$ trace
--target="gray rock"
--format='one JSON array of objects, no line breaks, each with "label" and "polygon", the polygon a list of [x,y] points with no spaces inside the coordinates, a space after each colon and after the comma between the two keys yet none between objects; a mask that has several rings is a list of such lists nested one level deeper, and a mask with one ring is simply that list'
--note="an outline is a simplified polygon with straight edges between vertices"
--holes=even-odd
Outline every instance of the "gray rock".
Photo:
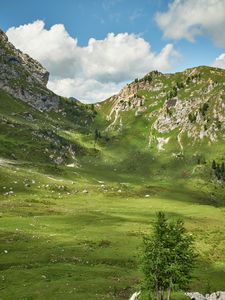
[{"label": "gray rock", "polygon": [[225,292],[221,291],[217,291],[219,292],[212,293],[211,295],[206,295],[207,299],[208,300],[225,300]]},{"label": "gray rock", "polygon": [[225,300],[225,292],[221,291],[217,291],[219,292],[215,292],[211,294],[208,294],[204,296],[201,294],[197,292],[186,293],[185,295],[187,296],[192,300]]},{"label": "gray rock", "polygon": [[206,298],[201,294],[198,292],[192,292],[184,294],[187,296],[192,300],[204,300],[208,299]]},{"label": "gray rock", "polygon": [[59,97],[49,90],[48,90],[46,86],[49,78],[49,72],[38,62],[14,47],[9,41],[5,33],[1,29],[0,31],[0,88],[8,93],[14,97],[26,102],[35,108],[42,110],[49,110],[58,108]]}]

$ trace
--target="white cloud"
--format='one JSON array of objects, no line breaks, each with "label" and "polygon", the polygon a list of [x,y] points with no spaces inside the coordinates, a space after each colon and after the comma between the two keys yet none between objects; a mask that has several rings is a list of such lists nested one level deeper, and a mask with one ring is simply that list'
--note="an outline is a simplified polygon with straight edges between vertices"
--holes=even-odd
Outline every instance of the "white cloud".
[{"label": "white cloud", "polygon": [[117,34],[109,33],[104,40],[89,39],[88,43],[86,47],[80,47],[77,40],[70,36],[62,24],[56,24],[49,29],[45,29],[45,22],[38,20],[33,23],[11,28],[7,31],[8,38],[15,46],[41,62],[50,72],[51,75],[49,85],[56,93],[67,96],[73,96],[81,100],[92,101],[103,100],[112,94],[118,92],[124,83],[142,76],[146,73],[154,69],[165,71],[171,69],[178,56],[172,44],[168,44],[158,53],[153,52],[149,43],[142,38],[133,34],[123,33]]},{"label": "white cloud", "polygon": [[223,33],[225,29],[225,0],[174,0],[169,6],[167,12],[157,13],[156,16],[156,21],[157,23],[164,33],[164,37],[173,39],[178,40],[183,38],[191,41],[195,40],[196,36],[201,35],[207,35],[214,41],[216,45],[224,47],[225,45],[225,36]]},{"label": "white cloud", "polygon": [[218,55],[220,56],[216,58],[213,64],[214,67],[216,67],[225,69],[225,53],[224,53],[220,55]]},{"label": "white cloud", "polygon": [[63,79],[54,79],[49,82],[48,87],[53,90],[58,94],[63,95],[67,97],[74,96],[78,99],[88,103],[93,102],[100,101],[106,99],[110,96],[116,94],[126,83],[115,83],[111,82],[107,83],[102,83],[96,80],[92,79],[88,79],[78,78],[74,79],[70,78],[65,78]]},{"label": "white cloud", "polygon": [[74,73],[80,72],[81,67],[81,63],[79,59],[79,48],[77,45],[77,40],[69,36],[62,24],[58,24],[51,27],[49,31],[44,28],[45,25],[44,22],[38,20],[33,23],[16,27],[11,27],[6,33],[10,41],[18,48],[24,52],[28,53],[29,55],[38,60],[51,72],[53,76],[73,76]]}]

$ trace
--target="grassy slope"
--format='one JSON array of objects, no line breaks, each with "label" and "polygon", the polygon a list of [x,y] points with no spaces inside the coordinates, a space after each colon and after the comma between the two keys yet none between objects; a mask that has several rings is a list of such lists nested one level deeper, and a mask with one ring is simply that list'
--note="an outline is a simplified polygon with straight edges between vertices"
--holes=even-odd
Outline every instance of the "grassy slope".
[{"label": "grassy slope", "polygon": [[[40,173],[35,170],[19,165],[9,165],[1,169],[1,210],[0,227],[1,299],[59,299],[63,296],[66,299],[126,299],[139,284],[142,277],[138,267],[138,258],[143,234],[149,231],[156,211],[164,210],[172,217],[182,216],[189,231],[193,233],[196,239],[196,244],[200,257],[196,272],[197,278],[191,285],[191,289],[205,292],[208,287],[210,291],[223,289],[225,277],[224,273],[225,263],[224,248],[225,212],[224,208],[198,204],[195,196],[178,188],[174,191],[153,186],[146,182],[141,187],[128,182],[126,185],[113,177],[107,180],[97,172],[91,176],[82,177],[82,170],[71,171],[57,176]],[[11,196],[3,195],[10,190],[14,192]],[[83,193],[85,188],[89,193]]]},{"label": "grassy slope", "polygon": [[[159,110],[167,99],[166,95],[160,98],[157,91],[151,92],[141,90],[136,93],[145,98],[145,105],[148,109],[141,116],[135,117],[135,110],[123,111],[120,114],[123,124],[122,128],[115,126],[115,132],[109,132],[113,138],[108,142],[108,149],[114,153],[117,161],[117,168],[121,172],[127,171],[135,173],[139,176],[146,177],[157,184],[165,184],[170,186],[174,186],[174,182],[198,194],[199,188],[203,193],[200,197],[204,203],[210,203],[214,205],[224,205],[224,190],[223,185],[215,181],[212,173],[211,166],[213,160],[220,162],[225,161],[225,154],[224,152],[225,142],[224,138],[220,138],[217,142],[211,144],[206,137],[198,142],[194,142],[183,135],[181,139],[184,154],[180,155],[181,149],[177,141],[178,128],[173,131],[173,132],[162,134],[153,129],[152,125],[155,121]],[[195,97],[205,97],[199,92],[207,88],[211,79],[218,84],[207,96],[208,98],[209,108],[205,116],[209,125],[212,121],[213,109],[215,101],[223,92],[224,70],[206,67],[198,67],[197,70],[201,73],[201,77],[194,83],[190,82],[187,89],[182,88],[178,90],[178,98],[183,100]],[[162,82],[164,92],[168,94],[177,83],[185,83],[190,73],[191,69],[188,75],[184,73],[177,73],[166,77],[162,74],[156,78],[157,82]],[[165,147],[165,151],[158,151],[156,137],[170,137],[169,143]],[[113,101],[106,101],[101,104],[99,109],[100,113],[108,115],[112,108]],[[150,132],[154,139],[149,147]],[[156,116],[148,117],[151,112],[154,112]],[[117,123],[121,123],[119,117]],[[178,157],[173,157],[175,153]]]},{"label": "grassy slope", "polygon": [[[153,148],[146,147],[147,138],[149,131],[143,118],[133,118],[132,114],[125,115],[127,127],[119,135],[105,133],[94,149],[93,132],[95,127],[103,131],[105,124],[104,118],[98,113],[94,126],[91,120],[94,115],[82,108],[74,114],[74,108],[67,104],[66,114],[56,113],[47,115],[36,111],[23,103],[1,93],[0,104],[1,121],[0,128],[0,272],[0,298],[5,299],[79,299],[128,299],[131,293],[139,287],[142,278],[138,260],[143,235],[150,230],[156,211],[163,210],[170,216],[175,218],[180,216],[184,218],[187,229],[193,233],[196,239],[196,246],[200,255],[195,277],[189,289],[205,292],[224,289],[225,275],[224,233],[225,231],[224,186],[214,180],[210,170],[211,161],[215,154],[222,160],[225,145],[221,142],[210,147],[202,143],[200,154],[198,144],[194,150],[187,151],[183,159],[171,159],[171,151],[175,151],[170,143],[162,156]],[[47,130],[76,147],[79,168],[56,167],[43,150],[52,147],[51,142],[41,139],[34,142],[31,132]],[[205,163],[198,164],[193,151],[200,155],[204,154]],[[23,117],[25,112],[30,112],[36,121],[30,121]],[[12,151],[17,159],[7,161],[4,159],[12,159]],[[73,161],[68,156],[68,163]],[[110,139],[106,139],[106,135],[110,135]]]},{"label": "grassy slope", "polygon": [[[43,113],[36,110],[19,100],[13,98],[0,90],[0,149],[1,157],[17,159],[32,163],[36,165],[41,164],[53,164],[54,160],[50,158],[51,154],[55,158],[61,154],[65,156],[65,163],[71,162],[71,158],[69,155],[68,146],[77,154],[82,154],[86,153],[86,147],[80,141],[84,136],[88,140],[93,138],[93,134],[90,128],[93,117],[93,112],[89,109],[78,103],[72,105],[70,101],[61,99],[60,109],[60,113],[50,112]],[[67,136],[71,131],[75,131],[78,137],[71,142]]]}]

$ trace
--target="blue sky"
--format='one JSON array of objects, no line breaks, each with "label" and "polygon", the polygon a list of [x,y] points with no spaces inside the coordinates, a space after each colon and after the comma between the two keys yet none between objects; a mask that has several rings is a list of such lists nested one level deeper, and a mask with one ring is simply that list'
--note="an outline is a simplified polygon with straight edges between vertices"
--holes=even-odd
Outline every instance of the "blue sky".
[{"label": "blue sky", "polygon": [[[77,37],[81,45],[85,45],[90,37],[94,37],[98,39],[104,38],[108,32],[120,33],[121,32],[128,32],[143,33],[146,38],[153,38],[159,32],[153,19],[155,11],[163,8],[163,2],[166,4],[166,1],[160,1],[155,0],[149,1],[134,1],[88,0],[67,0],[63,1],[47,0],[32,1],[28,0],[13,1],[7,0],[1,2],[1,27],[5,30],[12,26],[17,26],[32,22],[38,19],[44,20],[47,28],[57,23],[63,23],[70,34]],[[155,44],[160,43],[159,39]]]},{"label": "blue sky", "polygon": [[[115,92],[134,77],[140,76],[146,72],[146,68],[135,67],[139,62],[133,57],[124,64],[123,68],[130,64],[134,66],[132,73],[129,65],[127,75],[120,70],[112,69],[113,58],[109,60],[105,58],[102,74],[95,70],[97,65],[101,66],[101,61],[96,62],[101,55],[100,47],[102,46],[101,40],[106,44],[102,49],[104,56],[107,51],[113,51],[115,43],[121,43],[115,50],[115,58],[121,54],[118,49],[121,45],[120,51],[127,51],[124,45],[129,39],[127,47],[133,47],[136,40],[128,37],[141,38],[145,43],[138,41],[139,61],[141,60],[141,53],[139,47],[151,46],[148,54],[143,49],[143,56],[147,54],[145,66],[149,64],[149,71],[155,67],[165,72],[172,72],[199,65],[214,65],[217,58],[217,65],[225,68],[224,58],[218,59],[225,51],[224,23],[225,15],[220,11],[225,9],[225,0],[115,0],[41,0],[37,1],[25,0],[1,0],[0,26],[6,33],[9,28],[16,27],[7,34],[10,40],[18,47],[40,61],[45,66],[49,68],[52,74],[50,86],[54,90],[62,94],[65,89],[65,96],[76,96],[76,90],[79,97],[86,101],[99,100],[112,92]],[[62,77],[57,70],[66,65],[65,60],[58,67],[52,65],[54,60],[45,53],[34,48],[38,40],[42,45],[40,31],[49,31],[49,37],[53,35],[52,25],[64,24],[64,33],[60,30],[60,34],[54,31],[54,35],[58,35],[59,45],[55,46],[58,36],[54,37],[54,45],[49,46],[54,50],[65,52],[62,45],[67,43],[65,34],[76,41],[76,49],[70,50],[75,47],[69,42],[70,53],[79,64],[80,58],[77,53],[82,53],[82,57],[91,51],[96,51],[86,60],[93,61],[89,71],[85,73],[83,69],[88,67],[85,62],[72,74],[68,67],[62,70]],[[30,41],[28,30],[35,37],[35,25],[20,29],[19,35],[15,29],[22,25],[33,24],[38,20],[44,21],[34,42]],[[89,87],[101,91],[103,83],[108,84],[108,91],[90,94],[78,87],[89,80]],[[160,52],[168,45],[169,53],[165,60],[165,64],[160,64]],[[91,38],[100,43],[95,43],[94,50],[90,47],[86,50]],[[116,35],[128,33],[128,36],[121,36],[120,41],[115,40]],[[108,33],[114,33],[114,37],[107,39]],[[48,38],[45,38],[46,47],[48,47]],[[72,90],[73,81],[76,89]],[[66,60],[68,64],[69,51]],[[110,41],[113,45],[110,49]],[[55,61],[59,62],[56,56]],[[79,68],[82,69],[79,75]],[[217,32],[220,31],[221,37]],[[121,78],[118,82],[117,78]]]}]

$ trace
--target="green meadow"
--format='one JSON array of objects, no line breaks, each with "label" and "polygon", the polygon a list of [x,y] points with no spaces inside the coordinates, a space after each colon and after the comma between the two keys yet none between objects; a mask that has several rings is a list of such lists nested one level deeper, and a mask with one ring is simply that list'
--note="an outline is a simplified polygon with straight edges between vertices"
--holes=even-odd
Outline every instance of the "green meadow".
[{"label": "green meadow", "polygon": [[[225,191],[224,182],[217,180],[212,169],[212,160],[221,164],[224,160],[224,138],[211,145],[207,140],[194,142],[182,135],[183,154],[177,142],[177,128],[169,133],[170,141],[162,152],[158,151],[155,141],[149,146],[149,133],[161,137],[152,127],[156,117],[148,119],[148,114],[160,108],[165,99],[161,99],[156,108],[150,105],[143,116],[134,117],[134,111],[121,112],[123,129],[105,130],[109,124],[104,115],[111,109],[105,101],[100,109],[62,98],[57,112],[41,112],[12,97],[1,91],[0,96],[0,300],[43,300],[74,299],[78,300],[129,299],[133,292],[143,288],[143,276],[140,264],[143,236],[151,232],[157,211],[164,211],[169,218],[182,218],[188,231],[194,236],[196,249],[198,256],[194,274],[188,290],[207,293],[225,289]],[[185,299],[184,292],[180,291],[173,296],[177,300]],[[150,94],[139,91],[146,97],[146,102],[151,104]],[[101,138],[95,139],[96,128],[101,134]],[[143,292],[140,300],[148,300],[147,295]]]},{"label": "green meadow", "polygon": [[[182,217],[189,232],[193,234],[195,238],[196,248],[199,255],[194,276],[189,289],[204,292],[224,289],[225,275],[225,238],[225,209],[222,205],[217,207],[199,202],[199,194],[196,198],[193,191],[183,191],[182,185],[175,185],[156,184],[144,178],[141,184],[134,184],[134,179],[132,175],[124,174],[124,178],[116,177],[113,170],[109,172],[107,180],[97,172],[91,174],[83,168],[77,169],[72,168],[58,170],[58,176],[51,172],[45,173],[26,165],[8,162],[2,163],[0,168],[1,188],[0,243],[0,263],[1,267],[0,276],[0,298],[5,300],[12,299],[75,299],[83,300],[90,299],[128,299],[133,292],[141,288],[143,278],[140,268],[140,257],[143,235],[150,232],[157,211],[164,210],[170,218]],[[183,299],[182,295],[177,294],[177,299]],[[126,183],[120,180],[126,178]]]}]

